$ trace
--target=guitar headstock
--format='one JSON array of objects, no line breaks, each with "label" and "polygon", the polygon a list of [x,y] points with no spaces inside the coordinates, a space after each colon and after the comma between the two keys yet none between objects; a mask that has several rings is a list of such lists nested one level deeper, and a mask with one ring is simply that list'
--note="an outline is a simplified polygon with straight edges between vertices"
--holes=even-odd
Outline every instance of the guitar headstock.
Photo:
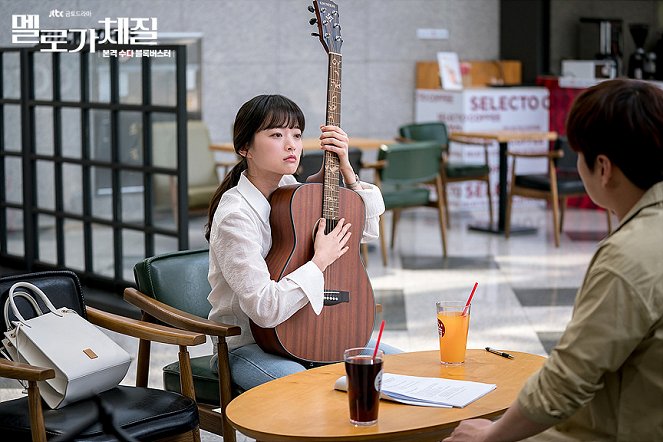
[{"label": "guitar headstock", "polygon": [[341,53],[341,46],[343,41],[340,34],[341,27],[339,23],[338,5],[330,0],[313,0],[313,7],[309,6],[309,10],[315,13],[316,17],[309,22],[313,25],[317,23],[318,33],[313,33],[314,36],[318,36],[327,53]]}]

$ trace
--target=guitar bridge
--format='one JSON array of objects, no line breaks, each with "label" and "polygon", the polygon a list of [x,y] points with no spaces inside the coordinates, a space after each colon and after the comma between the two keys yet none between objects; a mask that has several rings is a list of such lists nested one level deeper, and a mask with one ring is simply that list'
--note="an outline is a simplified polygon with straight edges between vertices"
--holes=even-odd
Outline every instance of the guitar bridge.
[{"label": "guitar bridge", "polygon": [[349,291],[328,290],[324,290],[324,300],[323,305],[328,306],[335,305],[344,302],[349,302]]}]

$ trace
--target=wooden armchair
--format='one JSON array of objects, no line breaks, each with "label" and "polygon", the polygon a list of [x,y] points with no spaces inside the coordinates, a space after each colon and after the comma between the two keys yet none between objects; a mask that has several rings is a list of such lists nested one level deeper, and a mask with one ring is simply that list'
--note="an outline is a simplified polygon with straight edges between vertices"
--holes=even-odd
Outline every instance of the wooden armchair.
[{"label": "wooden armchair", "polygon": [[[204,343],[205,335],[127,318],[97,310],[84,304],[80,283],[74,273],[67,271],[52,271],[0,278],[0,302],[4,305],[10,286],[19,281],[28,281],[42,289],[56,307],[69,307],[97,326],[149,342],[154,341],[178,346],[180,362],[184,368],[181,373],[182,394],[146,388],[121,385],[92,398],[73,403],[58,409],[43,411],[39,391],[39,383],[55,377],[55,370],[0,359],[0,377],[28,381],[27,397],[0,402],[0,433],[4,441],[32,441],[43,442],[55,436],[77,433],[76,441],[111,440],[97,414],[97,398],[112,413],[114,426],[130,436],[141,440],[184,441],[200,441],[198,414],[194,397],[189,358],[187,347]],[[27,303],[16,303],[23,316],[30,318],[37,314]],[[144,359],[139,356],[138,365],[147,369]],[[0,326],[6,329],[3,316]],[[10,320],[15,319],[10,312]]]},{"label": "wooden armchair", "polygon": [[[211,290],[207,277],[209,264],[209,256],[207,249],[176,252],[152,257],[139,262],[134,268],[134,274],[138,290],[128,287],[124,293],[125,300],[142,309],[144,321],[159,321],[181,329],[212,336],[218,343],[216,344],[218,353],[218,374],[213,372],[210,366],[211,355],[191,359],[196,400],[200,416],[201,429],[222,435],[225,442],[235,442],[235,432],[225,416],[225,409],[234,395],[240,394],[239,389],[232,384],[231,380],[226,337],[240,335],[241,330],[239,326],[221,324],[208,320],[207,316],[211,308],[207,298]],[[175,362],[164,367],[164,388],[170,391],[179,391],[181,363]],[[147,381],[146,365],[138,368],[138,385],[144,385]],[[149,341],[140,341],[139,355],[149,354]]]}]

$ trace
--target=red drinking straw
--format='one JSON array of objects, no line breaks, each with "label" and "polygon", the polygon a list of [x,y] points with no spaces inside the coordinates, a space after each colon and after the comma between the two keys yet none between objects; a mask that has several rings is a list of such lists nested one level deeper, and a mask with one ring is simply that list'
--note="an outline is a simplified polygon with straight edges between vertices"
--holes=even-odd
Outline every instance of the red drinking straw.
[{"label": "red drinking straw", "polygon": [[465,316],[469,307],[474,294],[477,288],[478,284],[476,281],[467,301],[464,309],[462,313],[462,316]]},{"label": "red drinking straw", "polygon": [[372,358],[374,363],[378,350],[381,338],[385,326],[385,322],[384,318],[381,322],[381,323],[376,343],[374,351]]}]

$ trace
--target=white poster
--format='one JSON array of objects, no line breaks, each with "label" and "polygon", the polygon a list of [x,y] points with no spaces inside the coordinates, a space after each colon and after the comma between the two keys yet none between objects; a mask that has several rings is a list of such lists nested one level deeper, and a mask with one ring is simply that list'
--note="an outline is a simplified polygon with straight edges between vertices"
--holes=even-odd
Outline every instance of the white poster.
[{"label": "white poster", "polygon": [[449,90],[463,90],[462,78],[458,54],[454,52],[438,52],[437,55],[442,88],[442,89]]}]

